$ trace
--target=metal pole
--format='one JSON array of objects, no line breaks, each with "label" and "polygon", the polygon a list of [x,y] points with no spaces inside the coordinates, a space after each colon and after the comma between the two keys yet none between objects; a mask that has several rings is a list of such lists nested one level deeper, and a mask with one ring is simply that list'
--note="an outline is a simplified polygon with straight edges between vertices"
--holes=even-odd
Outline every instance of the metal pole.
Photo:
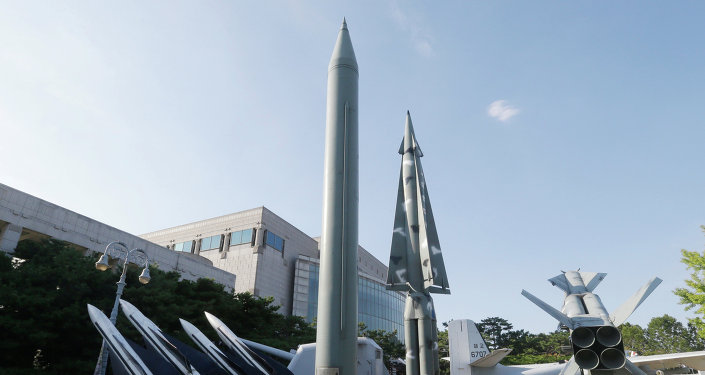
[{"label": "metal pole", "polygon": [[[144,251],[140,249],[133,249],[126,252],[120,279],[117,283],[117,289],[115,301],[110,316],[110,320],[113,326],[116,324],[119,302],[124,290],[126,283],[126,274],[129,257],[134,252],[141,252],[146,257],[145,267],[148,267],[149,259]],[[106,373],[108,360],[107,343],[105,338],[102,343],[98,361],[93,375],[103,375]],[[109,247],[114,244],[119,244],[127,248],[122,242],[112,242],[106,248],[105,253],[109,255]]]}]

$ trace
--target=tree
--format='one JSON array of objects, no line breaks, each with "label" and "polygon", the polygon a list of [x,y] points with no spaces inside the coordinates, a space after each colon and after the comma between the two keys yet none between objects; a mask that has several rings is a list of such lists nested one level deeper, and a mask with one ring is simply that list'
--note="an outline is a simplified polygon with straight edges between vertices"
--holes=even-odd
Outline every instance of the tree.
[{"label": "tree", "polygon": [[624,345],[624,349],[634,351],[639,354],[647,354],[650,350],[649,343],[646,337],[646,334],[644,330],[641,326],[628,323],[623,323],[620,327]]},{"label": "tree", "polygon": [[512,342],[510,333],[513,327],[514,326],[505,319],[497,317],[492,317],[481,320],[477,326],[484,339],[486,340],[489,349],[493,350],[507,347],[510,342]]},{"label": "tree", "polygon": [[[690,275],[690,279],[685,280],[687,288],[677,288],[674,292],[680,299],[680,303],[686,305],[685,310],[695,309],[696,314],[702,315],[688,320],[692,325],[696,327],[700,337],[705,338],[705,320],[700,316],[705,316],[705,251],[701,254],[695,251],[690,251],[683,249],[681,251],[682,257],[681,262],[685,264],[689,270],[693,271]],[[701,230],[705,233],[705,226],[701,226]]]},{"label": "tree", "polygon": [[[39,370],[45,374],[90,373],[95,366],[102,339],[90,321],[86,308],[87,303],[94,305],[107,314],[112,310],[119,275],[112,272],[101,272],[94,269],[95,257],[86,257],[63,242],[51,240],[37,243],[21,241],[14,254],[25,261],[14,267],[10,257],[0,253],[0,374],[23,374]],[[165,332],[190,344],[179,323],[178,318],[188,320],[214,340],[217,336],[206,320],[203,310],[217,316],[239,336],[286,350],[294,348],[299,344],[315,341],[315,330],[300,317],[286,317],[279,314],[271,298],[259,298],[247,293],[233,294],[225,291],[223,286],[205,278],[195,281],[181,280],[178,273],[150,269],[152,279],[148,285],[137,283],[138,269],[128,268],[127,283],[122,298],[132,303]],[[123,315],[119,313],[117,324],[119,331],[138,342],[143,341],[134,328]]]},{"label": "tree", "polygon": [[397,331],[395,330],[391,332],[381,329],[373,330],[369,330],[364,322],[358,322],[358,335],[370,338],[376,342],[383,350],[383,361],[386,368],[391,368],[391,360],[398,358],[404,358],[405,354],[405,347],[399,340],[397,336]]}]

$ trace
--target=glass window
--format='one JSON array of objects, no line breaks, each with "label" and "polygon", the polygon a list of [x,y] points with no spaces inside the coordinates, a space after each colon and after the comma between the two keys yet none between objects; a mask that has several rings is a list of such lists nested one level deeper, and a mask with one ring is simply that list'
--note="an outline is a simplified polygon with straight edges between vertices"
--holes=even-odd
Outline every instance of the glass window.
[{"label": "glass window", "polygon": [[269,231],[266,232],[266,237],[265,241],[267,245],[277,250],[282,251],[283,251],[284,245],[284,240],[280,237],[273,233]]},{"label": "glass window", "polygon": [[238,231],[236,232],[232,232],[231,234],[230,245],[236,245],[241,243],[241,241],[242,231]]},{"label": "glass window", "polygon": [[252,241],[253,234],[253,230],[251,229],[247,229],[242,231],[242,239],[240,243],[251,243]]},{"label": "glass window", "polygon": [[191,252],[192,246],[193,241],[186,241],[184,242],[178,243],[174,245],[174,249],[175,251],[184,252]]}]

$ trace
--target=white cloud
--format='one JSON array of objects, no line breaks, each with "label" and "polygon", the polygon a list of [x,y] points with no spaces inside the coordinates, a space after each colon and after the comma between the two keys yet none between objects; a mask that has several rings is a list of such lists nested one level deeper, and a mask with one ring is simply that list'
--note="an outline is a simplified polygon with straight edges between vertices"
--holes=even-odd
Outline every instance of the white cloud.
[{"label": "white cloud", "polygon": [[432,43],[433,39],[429,32],[426,31],[425,21],[422,15],[404,12],[396,0],[395,1],[390,2],[390,9],[391,17],[397,25],[398,28],[402,31],[409,34],[410,41],[416,52],[422,56],[427,57],[433,56],[434,52]]},{"label": "white cloud", "polygon": [[489,105],[488,110],[488,115],[499,120],[500,121],[505,122],[507,121],[519,113],[520,111],[519,109],[510,105],[504,100],[496,100]]}]

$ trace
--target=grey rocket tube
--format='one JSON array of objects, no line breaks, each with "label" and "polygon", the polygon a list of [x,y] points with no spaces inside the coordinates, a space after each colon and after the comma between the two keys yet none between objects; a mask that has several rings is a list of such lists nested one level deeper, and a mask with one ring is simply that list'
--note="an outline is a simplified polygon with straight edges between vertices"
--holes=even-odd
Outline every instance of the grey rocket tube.
[{"label": "grey rocket tube", "polygon": [[345,20],[343,21],[329,65],[328,76],[324,174],[323,207],[318,302],[316,352],[316,375],[352,375],[356,374],[357,330],[357,262],[358,234],[358,67]]}]

